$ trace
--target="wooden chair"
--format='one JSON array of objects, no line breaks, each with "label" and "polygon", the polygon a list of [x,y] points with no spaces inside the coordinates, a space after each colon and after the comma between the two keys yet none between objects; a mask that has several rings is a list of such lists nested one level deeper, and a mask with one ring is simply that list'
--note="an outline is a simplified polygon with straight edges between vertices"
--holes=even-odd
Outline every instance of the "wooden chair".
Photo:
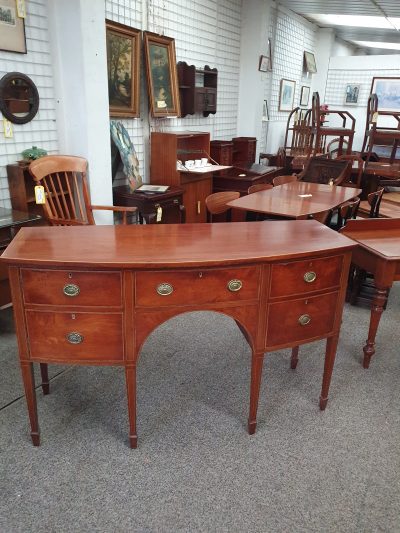
[{"label": "wooden chair", "polygon": [[308,161],[303,171],[298,174],[298,179],[304,181],[323,184],[339,185],[349,180],[351,175],[352,163],[351,161],[337,159],[329,159],[322,157],[311,157]]},{"label": "wooden chair", "polygon": [[222,221],[231,222],[231,209],[225,204],[240,197],[240,193],[236,191],[223,191],[211,194],[206,198],[205,202],[207,209],[207,222],[211,222],[216,221],[220,222]]},{"label": "wooden chair", "polygon": [[273,188],[273,186],[272,184],[260,183],[259,184],[255,184],[249,187],[247,193],[250,194],[263,190],[268,190]]},{"label": "wooden chair", "polygon": [[383,196],[384,188],[382,187],[377,190],[377,191],[369,193],[366,201],[362,201],[360,204],[360,215],[363,218],[379,218],[379,210],[381,202]]},{"label": "wooden chair", "polygon": [[[337,157],[336,160],[341,161],[350,161],[352,166],[350,172],[349,181],[346,181],[346,186],[351,186],[357,188],[361,188],[361,182],[365,167],[365,162],[360,155],[356,154],[351,154],[349,155],[342,155]],[[355,162],[357,165],[357,171],[353,177],[354,167]]]},{"label": "wooden chair", "polygon": [[329,226],[333,229],[337,231],[344,227],[349,219],[356,219],[358,209],[360,204],[360,198],[356,198],[356,199],[348,201],[344,203],[340,206],[337,211],[336,216],[332,217]]},{"label": "wooden chair", "polygon": [[274,187],[277,186],[292,182],[297,181],[297,175],[293,175],[295,174],[291,175],[288,175],[278,176],[274,178],[272,182]]},{"label": "wooden chair", "polygon": [[108,210],[123,213],[123,224],[127,224],[127,213],[136,213],[137,207],[100,206],[91,204],[86,176],[87,168],[87,161],[82,157],[53,155],[43,157],[32,162],[28,168],[36,184],[44,187],[46,200],[43,206],[45,216],[50,224],[63,226],[74,225],[95,225],[93,210]]}]

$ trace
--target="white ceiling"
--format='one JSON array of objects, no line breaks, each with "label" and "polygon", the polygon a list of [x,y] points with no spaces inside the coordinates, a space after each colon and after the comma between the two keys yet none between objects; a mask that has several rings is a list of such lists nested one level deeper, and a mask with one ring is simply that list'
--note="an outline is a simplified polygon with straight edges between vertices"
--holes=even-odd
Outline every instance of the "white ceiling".
[{"label": "white ceiling", "polygon": [[[400,17],[400,0],[279,0],[279,4],[316,23],[312,15],[327,14],[356,15],[386,17]],[[346,26],[334,26],[318,22],[317,25],[321,27],[333,27],[337,36],[346,41],[367,41],[393,43],[400,44],[400,32],[395,29],[366,28],[362,28]],[[394,53],[389,50],[384,50],[370,49],[376,53]]]}]

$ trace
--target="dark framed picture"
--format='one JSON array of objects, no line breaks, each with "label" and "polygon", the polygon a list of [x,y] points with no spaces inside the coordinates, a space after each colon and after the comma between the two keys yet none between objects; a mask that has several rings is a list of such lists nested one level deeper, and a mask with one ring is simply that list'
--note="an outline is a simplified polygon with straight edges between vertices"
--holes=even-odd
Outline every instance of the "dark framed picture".
[{"label": "dark framed picture", "polygon": [[314,54],[310,52],[304,51],[304,66],[306,71],[310,73],[316,73],[317,71],[316,65],[315,58]]},{"label": "dark framed picture", "polygon": [[24,18],[19,17],[17,12],[15,0],[0,0],[0,50],[27,54]]},{"label": "dark framed picture", "polygon": [[291,111],[293,108],[295,90],[296,82],[291,80],[281,79],[280,84],[279,108],[279,111]]},{"label": "dark framed picture", "polygon": [[135,29],[106,19],[107,72],[108,76],[109,110],[111,117],[140,117],[140,30]]},{"label": "dark framed picture", "polygon": [[180,112],[179,89],[178,85],[174,39],[149,32],[144,32],[144,45],[150,107],[151,116],[156,117],[179,116]]},{"label": "dark framed picture", "polygon": [[259,71],[264,72],[272,71],[272,56],[271,45],[271,41],[272,40],[268,39],[268,55],[261,55],[259,61]]},{"label": "dark framed picture", "polygon": [[267,100],[264,100],[263,102],[263,106],[262,121],[265,122],[269,121],[269,115],[268,104]]},{"label": "dark framed picture", "polygon": [[359,96],[360,89],[360,85],[358,84],[347,84],[346,86],[345,95],[345,99],[344,103],[347,105],[357,105]]},{"label": "dark framed picture", "polygon": [[301,87],[300,102],[300,106],[308,106],[309,100],[310,91],[310,87],[308,86],[303,86]]},{"label": "dark framed picture", "polygon": [[373,77],[371,88],[371,93],[375,93],[378,98],[378,111],[400,111],[400,77]]}]

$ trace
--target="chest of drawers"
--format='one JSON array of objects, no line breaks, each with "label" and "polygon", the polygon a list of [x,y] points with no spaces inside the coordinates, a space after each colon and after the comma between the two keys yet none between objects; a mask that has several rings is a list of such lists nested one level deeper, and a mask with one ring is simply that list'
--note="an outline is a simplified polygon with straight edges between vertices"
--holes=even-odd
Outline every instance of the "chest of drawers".
[{"label": "chest of drawers", "polygon": [[298,345],[327,337],[327,345],[320,408],[325,409],[340,327],[347,278],[353,242],[314,221],[274,222],[274,232],[269,231],[268,223],[204,224],[125,226],[107,226],[29,228],[22,230],[3,255],[2,260],[8,264],[13,296],[20,359],[34,444],[40,444],[32,368],[33,362],[124,366],[126,376],[131,446],[136,448],[136,367],[142,345],[150,333],[163,322],[180,313],[199,310],[219,311],[233,318],[248,341],[252,354],[248,432],[254,433],[264,353],[285,347],[293,347],[292,368],[297,360]]}]

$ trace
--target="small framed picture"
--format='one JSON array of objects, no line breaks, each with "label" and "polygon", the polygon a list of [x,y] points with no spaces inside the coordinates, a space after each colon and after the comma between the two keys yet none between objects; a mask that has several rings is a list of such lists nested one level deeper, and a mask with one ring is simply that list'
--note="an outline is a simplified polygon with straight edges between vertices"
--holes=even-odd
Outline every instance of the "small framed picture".
[{"label": "small framed picture", "polygon": [[300,104],[298,105],[303,106],[308,106],[310,91],[310,87],[306,86],[303,86],[301,87]]},{"label": "small framed picture", "polygon": [[264,72],[272,71],[272,58],[271,45],[271,41],[272,40],[268,39],[268,55],[262,55],[260,56],[259,65],[259,71]]},{"label": "small framed picture", "polygon": [[291,111],[293,108],[295,90],[296,82],[291,80],[281,79],[280,84],[279,108],[279,111]]},{"label": "small framed picture", "polygon": [[347,105],[357,105],[360,89],[360,85],[356,84],[347,84],[346,86],[345,95],[345,99],[344,103]]},{"label": "small framed picture", "polygon": [[316,65],[315,58],[314,54],[310,52],[304,51],[304,62],[305,70],[309,73],[316,73],[317,71]]},{"label": "small framed picture", "polygon": [[264,122],[269,121],[269,115],[268,104],[267,100],[264,100],[263,102],[263,106],[262,121]]}]

